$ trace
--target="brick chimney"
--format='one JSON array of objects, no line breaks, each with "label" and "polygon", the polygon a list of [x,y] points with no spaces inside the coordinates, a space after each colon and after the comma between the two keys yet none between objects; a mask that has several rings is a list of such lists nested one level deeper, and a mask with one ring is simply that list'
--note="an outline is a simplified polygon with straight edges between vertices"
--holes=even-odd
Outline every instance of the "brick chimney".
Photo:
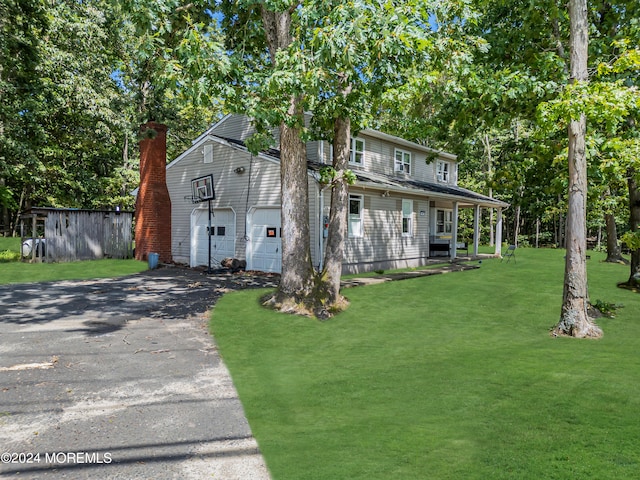
[{"label": "brick chimney", "polygon": [[135,217],[135,259],[146,261],[149,253],[154,252],[159,254],[159,260],[166,263],[172,261],[171,248],[171,203],[166,182],[166,138],[167,126],[153,122],[149,122],[141,126],[141,139],[139,143],[140,155],[140,184],[136,202]]}]

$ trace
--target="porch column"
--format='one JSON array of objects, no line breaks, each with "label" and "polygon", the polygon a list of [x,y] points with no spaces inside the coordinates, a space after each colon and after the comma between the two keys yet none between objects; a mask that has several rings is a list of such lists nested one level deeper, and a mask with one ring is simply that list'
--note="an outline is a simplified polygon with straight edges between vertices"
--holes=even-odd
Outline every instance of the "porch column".
[{"label": "porch column", "polygon": [[450,247],[450,257],[452,260],[456,258],[457,249],[458,219],[458,202],[453,202],[452,227],[452,237]]},{"label": "porch column", "polygon": [[480,217],[481,209],[480,205],[474,205],[474,226],[473,249],[473,256],[477,256],[479,250],[480,228]]},{"label": "porch column", "polygon": [[495,236],[495,256],[501,256],[502,237],[503,225],[502,212],[502,208],[498,206],[497,213],[496,229]]}]

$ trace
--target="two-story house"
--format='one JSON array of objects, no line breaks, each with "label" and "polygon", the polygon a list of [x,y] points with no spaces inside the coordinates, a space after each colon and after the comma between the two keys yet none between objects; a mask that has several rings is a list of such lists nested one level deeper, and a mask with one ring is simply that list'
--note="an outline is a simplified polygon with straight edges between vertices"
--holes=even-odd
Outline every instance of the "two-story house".
[{"label": "two-story house", "polygon": [[[474,238],[468,247],[472,254],[477,253],[481,208],[497,208],[496,254],[500,254],[501,211],[508,204],[457,186],[458,163],[456,156],[373,130],[364,130],[352,139],[350,166],[358,180],[349,188],[348,231],[343,269],[347,273],[424,265],[430,257],[444,255],[455,258],[458,239],[458,212],[463,208],[472,208],[474,213]],[[191,147],[167,166],[167,183],[172,207],[172,255],[174,260],[195,266],[209,264],[209,250],[212,266],[229,257],[247,260],[247,269],[276,272],[281,271],[281,226],[279,150],[271,150],[252,156],[243,143],[253,132],[249,118],[239,115],[228,115],[196,139]],[[319,181],[318,171],[322,164],[331,164],[332,146],[324,140],[307,143],[309,200],[312,245],[311,250],[314,265],[321,269],[326,233],[325,226],[329,212],[330,192]],[[197,196],[211,188],[211,179],[216,198],[208,202],[194,203]]]}]

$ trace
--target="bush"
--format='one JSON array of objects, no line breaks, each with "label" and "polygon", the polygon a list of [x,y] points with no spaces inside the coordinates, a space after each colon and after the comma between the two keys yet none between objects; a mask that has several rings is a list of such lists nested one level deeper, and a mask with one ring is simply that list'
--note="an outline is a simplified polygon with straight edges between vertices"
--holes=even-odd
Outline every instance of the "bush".
[{"label": "bush", "polygon": [[620,304],[611,303],[599,300],[596,300],[592,305],[592,307],[599,311],[602,315],[608,318],[615,318],[616,314],[616,310],[624,306]]},{"label": "bush", "polygon": [[14,262],[20,260],[20,253],[15,251],[9,250],[3,250],[5,251],[0,251],[0,263]]}]

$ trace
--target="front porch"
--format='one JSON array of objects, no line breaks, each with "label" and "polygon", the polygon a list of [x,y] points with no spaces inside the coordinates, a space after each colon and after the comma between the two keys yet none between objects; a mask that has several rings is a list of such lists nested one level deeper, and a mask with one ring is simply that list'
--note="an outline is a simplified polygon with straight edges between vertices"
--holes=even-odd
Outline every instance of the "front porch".
[{"label": "front porch", "polygon": [[[450,202],[440,200],[431,202],[430,223],[429,258],[469,259],[471,260],[484,257],[501,257],[503,221],[502,211],[503,207],[499,205],[491,205],[456,201]],[[479,253],[481,218],[482,208],[496,208],[496,217],[493,254],[483,254]],[[473,209],[473,224],[471,237],[460,235],[459,215],[462,208]]]}]

